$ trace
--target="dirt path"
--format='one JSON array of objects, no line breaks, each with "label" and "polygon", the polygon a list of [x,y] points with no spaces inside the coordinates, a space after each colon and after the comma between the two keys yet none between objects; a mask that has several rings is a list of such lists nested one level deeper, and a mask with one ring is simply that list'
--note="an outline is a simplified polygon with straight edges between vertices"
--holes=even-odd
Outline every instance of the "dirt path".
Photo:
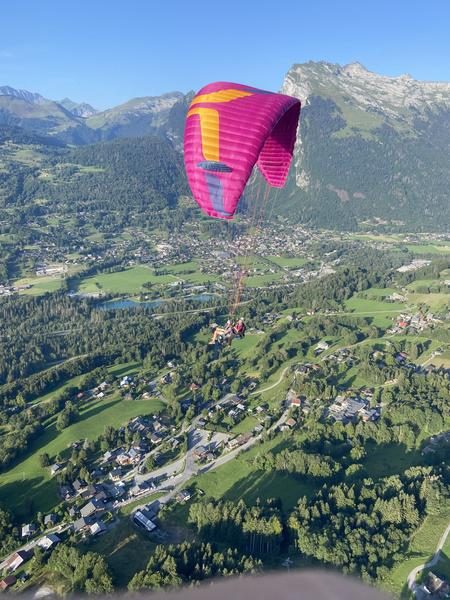
[{"label": "dirt path", "polygon": [[282,381],[286,373],[289,369],[290,365],[286,367],[285,367],[282,372],[278,380],[274,383],[260,390],[255,391],[250,393],[251,396],[256,395],[269,391],[274,388],[278,386]]}]

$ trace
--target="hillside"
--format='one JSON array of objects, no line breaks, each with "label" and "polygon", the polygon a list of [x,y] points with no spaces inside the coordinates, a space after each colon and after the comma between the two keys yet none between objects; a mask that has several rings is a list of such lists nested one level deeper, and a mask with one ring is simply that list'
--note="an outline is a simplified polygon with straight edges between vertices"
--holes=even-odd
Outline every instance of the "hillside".
[{"label": "hillside", "polygon": [[357,228],[358,224],[382,225],[420,231],[445,228],[449,220],[448,192],[450,181],[448,158],[450,147],[450,84],[419,82],[406,75],[395,78],[372,73],[357,63],[343,67],[332,63],[310,63],[292,66],[284,81],[282,92],[301,98],[304,105],[295,160],[284,211],[314,225],[347,229]]},{"label": "hillside", "polygon": [[[417,81],[407,75],[388,77],[370,72],[358,63],[345,66],[323,62],[295,64],[288,72],[282,87],[283,92],[300,98],[303,106],[294,163],[286,188],[280,195],[275,210],[294,221],[317,227],[347,230],[375,228],[394,231],[445,231],[450,221],[448,194],[450,179],[448,160],[450,148],[450,84]],[[133,138],[148,135],[171,141],[173,146],[164,146],[166,153],[181,151],[185,117],[192,95],[175,92],[156,97],[140,97],[99,113],[85,103],[77,104],[67,99],[57,103],[34,93],[0,86],[0,124],[13,125],[71,144],[83,145],[121,138]],[[170,161],[179,161],[175,154]]]},{"label": "hillside", "polygon": [[191,96],[175,92],[156,97],[146,97],[136,98],[118,106],[99,112],[87,103],[77,103],[67,98],[60,101],[48,100],[39,94],[6,86],[0,86],[0,125],[19,126],[29,130],[50,135],[66,143],[81,145],[125,137],[136,137],[146,135],[156,135],[173,140],[177,143],[181,142],[184,126],[184,119]]}]

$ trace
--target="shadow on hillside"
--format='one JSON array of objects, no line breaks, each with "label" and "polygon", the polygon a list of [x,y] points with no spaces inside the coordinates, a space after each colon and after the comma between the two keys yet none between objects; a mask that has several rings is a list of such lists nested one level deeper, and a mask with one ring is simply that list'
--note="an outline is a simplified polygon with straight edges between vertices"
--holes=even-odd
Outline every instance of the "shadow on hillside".
[{"label": "shadow on hillside", "polygon": [[393,475],[400,475],[406,470],[414,466],[422,465],[424,461],[420,451],[416,449],[408,450],[405,444],[388,443],[384,444],[377,444],[369,442],[366,446],[367,454],[363,464],[369,476],[375,479]]},{"label": "shadow on hillside", "polygon": [[49,511],[61,501],[57,495],[57,485],[55,480],[45,480],[41,477],[34,477],[3,484],[0,490],[0,501],[2,505],[12,510],[17,518],[25,520],[39,511],[44,513]]},{"label": "shadow on hillside", "polygon": [[[5,474],[15,468],[20,468],[20,464],[29,459],[31,455],[36,453],[57,438],[62,432],[59,432],[56,428],[56,418],[54,418],[52,423],[47,426],[42,434],[35,438],[30,444],[26,452],[19,456],[9,467],[5,472]],[[85,410],[71,425],[81,423],[87,419],[100,414],[105,410],[121,402],[120,397],[118,399],[105,405],[103,402],[99,402]],[[60,454],[67,454],[67,449],[62,449]]]}]

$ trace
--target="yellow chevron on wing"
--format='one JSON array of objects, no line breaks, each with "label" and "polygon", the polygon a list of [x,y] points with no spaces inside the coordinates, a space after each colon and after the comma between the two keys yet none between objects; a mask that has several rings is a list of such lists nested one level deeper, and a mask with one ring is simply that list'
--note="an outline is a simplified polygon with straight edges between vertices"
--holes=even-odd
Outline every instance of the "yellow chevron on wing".
[{"label": "yellow chevron on wing", "polygon": [[212,103],[229,102],[236,99],[245,97],[253,95],[253,93],[241,90],[233,89],[226,89],[206,94],[202,94],[197,96],[193,98],[191,105],[192,106],[196,104],[205,102]]},{"label": "yellow chevron on wing", "polygon": [[199,107],[190,108],[186,118],[197,114],[200,118],[200,125],[201,133],[202,149],[205,160],[219,161],[219,112],[215,109]]}]

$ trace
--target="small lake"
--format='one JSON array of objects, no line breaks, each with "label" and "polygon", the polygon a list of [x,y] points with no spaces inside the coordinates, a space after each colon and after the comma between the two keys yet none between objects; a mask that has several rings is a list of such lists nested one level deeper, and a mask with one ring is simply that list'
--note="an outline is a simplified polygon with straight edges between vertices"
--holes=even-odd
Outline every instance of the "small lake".
[{"label": "small lake", "polygon": [[214,300],[219,300],[220,296],[213,294],[204,293],[196,295],[180,297],[181,298],[168,298],[166,299],[160,298],[153,300],[140,302],[128,299],[110,300],[99,304],[98,308],[102,310],[125,309],[150,308],[156,308],[166,303],[175,301],[184,300],[205,303]]}]

